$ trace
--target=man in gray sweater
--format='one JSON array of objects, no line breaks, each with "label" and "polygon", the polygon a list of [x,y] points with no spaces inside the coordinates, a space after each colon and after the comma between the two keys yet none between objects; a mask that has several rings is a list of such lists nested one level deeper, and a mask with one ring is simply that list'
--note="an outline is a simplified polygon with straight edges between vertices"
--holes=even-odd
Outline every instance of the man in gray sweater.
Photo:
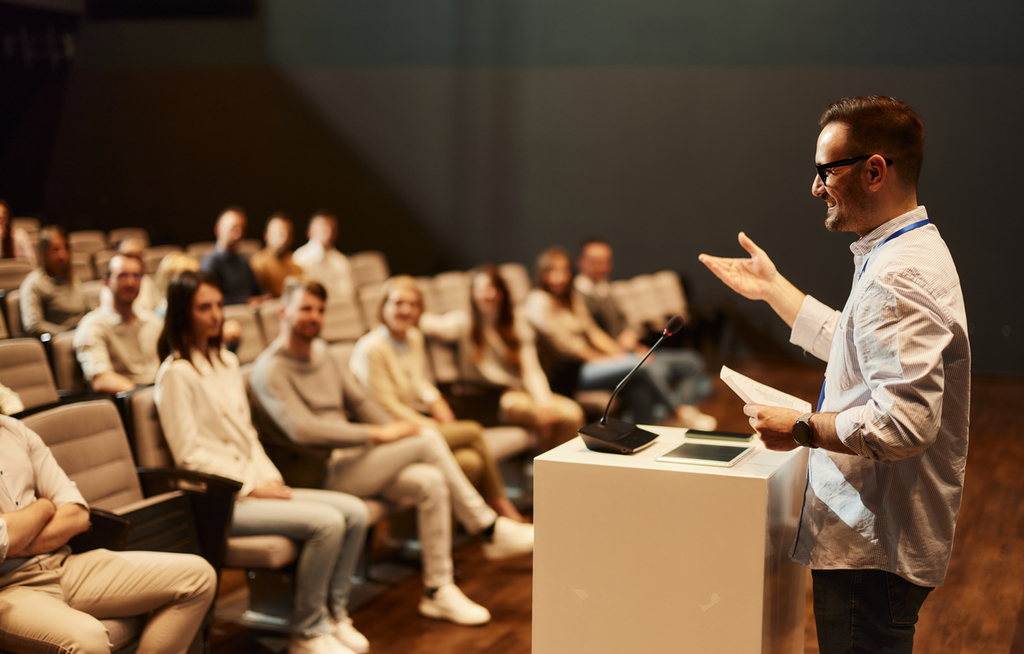
[{"label": "man in gray sweater", "polygon": [[[330,458],[325,487],[365,498],[375,497],[397,504],[416,504],[423,561],[424,594],[418,607],[421,615],[467,625],[487,623],[491,617],[487,609],[470,600],[454,585],[451,552],[451,512],[469,532],[483,534],[485,556],[494,559],[529,553],[533,550],[533,527],[497,516],[467,480],[439,432],[405,421],[392,421],[385,411],[369,398],[341,360],[318,336],[323,325],[327,291],[316,282],[288,280],[282,299],[280,337],[256,359],[250,383],[260,406],[254,408],[265,413],[289,439],[301,445],[336,447]],[[358,422],[348,421],[351,414]]]}]

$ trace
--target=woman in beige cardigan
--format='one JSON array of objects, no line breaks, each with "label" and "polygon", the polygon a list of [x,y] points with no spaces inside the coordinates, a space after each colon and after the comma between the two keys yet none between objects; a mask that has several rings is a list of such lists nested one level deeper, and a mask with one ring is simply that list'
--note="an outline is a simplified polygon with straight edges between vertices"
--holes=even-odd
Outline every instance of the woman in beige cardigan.
[{"label": "woman in beige cardigan", "polygon": [[385,285],[380,315],[383,324],[358,340],[350,359],[350,370],[369,392],[372,398],[395,419],[408,420],[436,429],[444,436],[460,466],[488,503],[499,515],[519,521],[526,521],[507,496],[500,471],[483,438],[483,427],[475,421],[458,420],[442,395],[426,376],[426,352],[423,335],[417,326],[423,307],[421,290],[413,278],[406,276],[391,278]]}]

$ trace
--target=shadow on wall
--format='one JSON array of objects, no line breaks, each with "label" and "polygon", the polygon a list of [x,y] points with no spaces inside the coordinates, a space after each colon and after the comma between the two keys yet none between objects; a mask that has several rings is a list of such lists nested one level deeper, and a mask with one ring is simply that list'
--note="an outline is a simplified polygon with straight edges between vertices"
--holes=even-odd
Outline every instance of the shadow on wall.
[{"label": "shadow on wall", "polygon": [[261,67],[195,69],[76,69],[70,75],[41,213],[74,229],[146,225],[156,242],[185,243],[212,239],[212,225],[221,208],[233,203],[243,206],[250,216],[249,237],[260,237],[265,218],[275,211],[287,211],[297,223],[296,244],[303,242],[306,223],[311,212],[324,206],[336,211],[342,228],[337,247],[345,252],[373,249],[385,250],[394,271],[419,273],[444,268],[451,257],[418,226],[412,214],[334,131],[327,127],[275,70]]}]

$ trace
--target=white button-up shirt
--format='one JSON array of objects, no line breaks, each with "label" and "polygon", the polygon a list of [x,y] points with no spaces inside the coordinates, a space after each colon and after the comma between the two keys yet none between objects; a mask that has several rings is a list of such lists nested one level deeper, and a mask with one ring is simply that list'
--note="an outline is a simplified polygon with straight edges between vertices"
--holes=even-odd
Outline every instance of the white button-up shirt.
[{"label": "white button-up shirt", "polygon": [[970,355],[965,308],[958,275],[949,251],[934,225],[924,225],[885,242],[893,233],[928,217],[923,206],[884,224],[851,245],[855,266],[853,286],[843,313],[835,312],[808,295],[793,326],[791,341],[828,362],[822,412],[835,412],[838,436],[856,455],[840,454],[817,449],[811,451],[800,527],[792,552],[793,560],[813,569],[877,569],[889,571],[919,585],[936,587],[944,581],[960,505],[968,444],[970,389]]}]

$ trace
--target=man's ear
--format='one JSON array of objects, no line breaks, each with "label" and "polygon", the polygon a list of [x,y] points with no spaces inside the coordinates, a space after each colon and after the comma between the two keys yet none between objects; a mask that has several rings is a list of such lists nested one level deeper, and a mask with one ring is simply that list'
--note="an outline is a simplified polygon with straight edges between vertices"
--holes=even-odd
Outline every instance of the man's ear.
[{"label": "man's ear", "polygon": [[865,162],[864,167],[865,182],[869,191],[876,192],[887,182],[894,173],[894,171],[891,166],[887,165],[883,157],[876,154],[871,157]]}]

